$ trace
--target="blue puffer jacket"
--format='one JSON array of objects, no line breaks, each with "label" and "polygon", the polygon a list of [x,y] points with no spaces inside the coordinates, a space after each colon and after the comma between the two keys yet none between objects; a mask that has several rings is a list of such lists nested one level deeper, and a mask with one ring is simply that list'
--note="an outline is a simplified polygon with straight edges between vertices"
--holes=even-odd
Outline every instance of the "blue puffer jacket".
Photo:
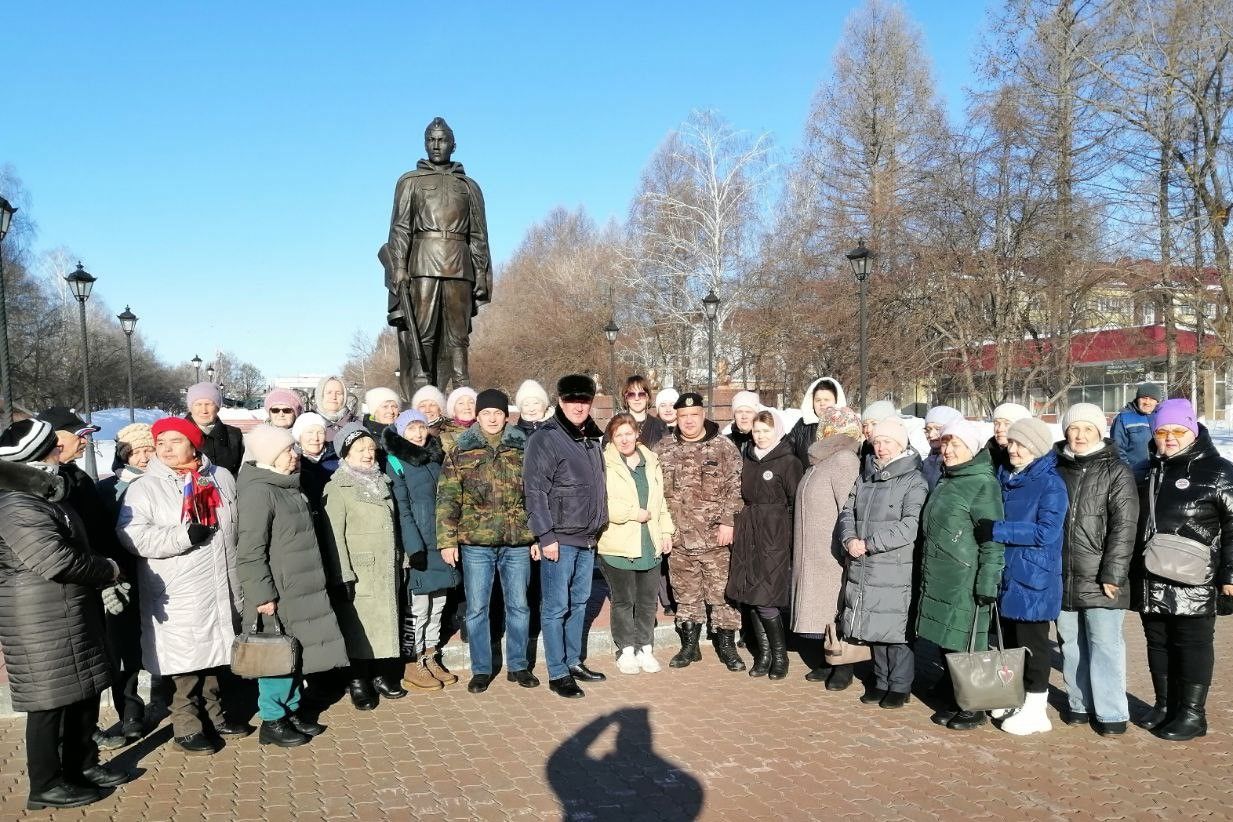
[{"label": "blue puffer jacket", "polygon": [[1150,465],[1150,459],[1148,447],[1152,440],[1151,416],[1141,413],[1132,400],[1117,416],[1110,429],[1110,436],[1117,450],[1119,457],[1131,467],[1137,482],[1141,482],[1146,478]]},{"label": "blue puffer jacket", "polygon": [[[438,438],[430,435],[422,448],[397,435],[391,426],[382,432],[382,442],[387,455],[386,473],[390,477],[400,525],[399,530],[403,551],[411,568],[408,574],[408,588],[414,594],[426,594],[449,589],[459,584],[461,577],[459,570],[445,563],[437,547],[435,514],[437,481],[441,470],[443,450]],[[424,571],[414,568],[415,556],[426,552]]]},{"label": "blue puffer jacket", "polygon": [[993,539],[1005,545],[1005,565],[999,593],[999,604],[1002,616],[1013,620],[1038,622],[1055,620],[1060,613],[1062,596],[1062,551],[1065,519],[1069,501],[1066,486],[1056,467],[1056,453],[1051,451],[1016,474],[1000,468],[999,479],[1002,486],[1006,519],[994,524]]}]

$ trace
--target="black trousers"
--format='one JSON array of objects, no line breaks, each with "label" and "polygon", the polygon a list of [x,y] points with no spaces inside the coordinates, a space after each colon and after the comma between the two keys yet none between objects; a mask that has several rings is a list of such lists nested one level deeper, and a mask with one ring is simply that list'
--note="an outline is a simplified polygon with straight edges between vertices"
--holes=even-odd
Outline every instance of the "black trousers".
[{"label": "black trousers", "polygon": [[98,749],[92,738],[98,720],[100,700],[97,696],[55,709],[28,712],[26,724],[26,752],[31,795],[40,793],[54,786],[62,779],[78,779],[83,769],[98,765]]},{"label": "black trousers", "polygon": [[897,644],[871,643],[871,654],[875,677],[875,687],[898,693],[911,693],[914,676],[914,652],[908,644]]},{"label": "black trousers", "polygon": [[657,599],[660,576],[659,566],[645,571],[620,569],[612,567],[601,557],[598,564],[608,585],[611,602],[611,626],[613,641],[619,651],[626,647],[640,648],[653,645],[654,633],[657,617]]},{"label": "black trousers", "polygon": [[1024,678],[1027,693],[1047,692],[1051,668],[1051,659],[1052,647],[1049,637],[1050,622],[1026,622],[1007,619],[1002,619],[1001,624],[1005,647],[1010,648],[1022,647],[1027,649]]},{"label": "black trousers", "polygon": [[107,649],[113,677],[112,694],[113,704],[122,721],[134,719],[139,720],[144,716],[145,704],[138,692],[138,679],[142,666],[140,641],[141,633],[138,607],[133,603],[118,615],[106,614]]},{"label": "black trousers", "polygon": [[[469,385],[468,350],[472,315],[474,283],[464,279],[428,277],[412,277],[409,283],[410,298],[415,314],[416,331],[399,330],[400,379],[405,395],[409,397],[422,385],[431,384],[443,388]],[[424,369],[420,360],[412,354],[414,340],[408,337],[416,332],[428,369]]]},{"label": "black trousers", "polygon": [[1156,614],[1141,614],[1146,643],[1149,669],[1153,674],[1165,674],[1172,680],[1210,686],[1214,665],[1214,636],[1215,616],[1179,616]]}]

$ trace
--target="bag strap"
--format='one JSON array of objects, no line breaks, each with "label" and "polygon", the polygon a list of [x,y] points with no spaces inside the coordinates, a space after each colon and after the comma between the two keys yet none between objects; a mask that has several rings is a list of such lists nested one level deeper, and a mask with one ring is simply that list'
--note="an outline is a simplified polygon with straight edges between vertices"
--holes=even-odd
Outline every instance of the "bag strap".
[{"label": "bag strap", "polygon": [[[262,623],[262,614],[257,612],[253,623],[249,633],[264,633],[261,629]],[[276,612],[273,616],[274,629],[277,635],[284,635],[284,628]]]},{"label": "bag strap", "polygon": [[[997,639],[997,647],[1000,652],[1004,651],[1004,643],[997,603],[995,602],[990,605],[990,620],[996,631]],[[975,638],[981,606],[977,606],[974,610],[974,615],[969,637],[969,644],[968,653],[975,653]]]}]

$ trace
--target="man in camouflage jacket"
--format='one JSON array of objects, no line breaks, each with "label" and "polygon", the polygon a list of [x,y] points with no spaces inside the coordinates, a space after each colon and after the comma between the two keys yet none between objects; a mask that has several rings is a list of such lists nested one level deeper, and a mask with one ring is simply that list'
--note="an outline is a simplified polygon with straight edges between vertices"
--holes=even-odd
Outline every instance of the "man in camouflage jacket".
[{"label": "man in camouflage jacket", "polygon": [[679,668],[701,659],[698,642],[709,605],[717,655],[731,671],[745,668],[735,649],[735,631],[741,624],[740,612],[725,599],[735,516],[743,506],[740,485],[743,457],[728,438],[719,435],[719,425],[706,419],[701,395],[687,392],[676,400],[677,429],[654,447],[663,468],[666,501],[677,528],[673,551],[668,557],[670,581],[677,600],[677,629],[683,648],[668,664]]}]

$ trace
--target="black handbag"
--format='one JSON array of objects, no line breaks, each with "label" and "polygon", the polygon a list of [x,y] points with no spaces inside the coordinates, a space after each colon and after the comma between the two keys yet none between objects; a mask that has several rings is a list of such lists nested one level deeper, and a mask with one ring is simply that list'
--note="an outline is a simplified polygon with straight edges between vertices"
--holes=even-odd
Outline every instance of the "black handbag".
[{"label": "black handbag", "polygon": [[1018,708],[1024,704],[1026,693],[1024,677],[1026,648],[1005,649],[996,602],[991,607],[991,620],[996,627],[997,650],[975,651],[976,628],[981,607],[975,608],[968,652],[953,652],[945,655],[947,667],[953,684],[956,703],[965,711],[979,711]]},{"label": "black handbag", "polygon": [[273,615],[274,633],[261,632],[262,616],[257,614],[250,630],[237,636],[233,642],[231,668],[236,675],[245,678],[281,677],[290,675],[298,669],[300,643],[293,637],[285,633],[277,614]]}]

